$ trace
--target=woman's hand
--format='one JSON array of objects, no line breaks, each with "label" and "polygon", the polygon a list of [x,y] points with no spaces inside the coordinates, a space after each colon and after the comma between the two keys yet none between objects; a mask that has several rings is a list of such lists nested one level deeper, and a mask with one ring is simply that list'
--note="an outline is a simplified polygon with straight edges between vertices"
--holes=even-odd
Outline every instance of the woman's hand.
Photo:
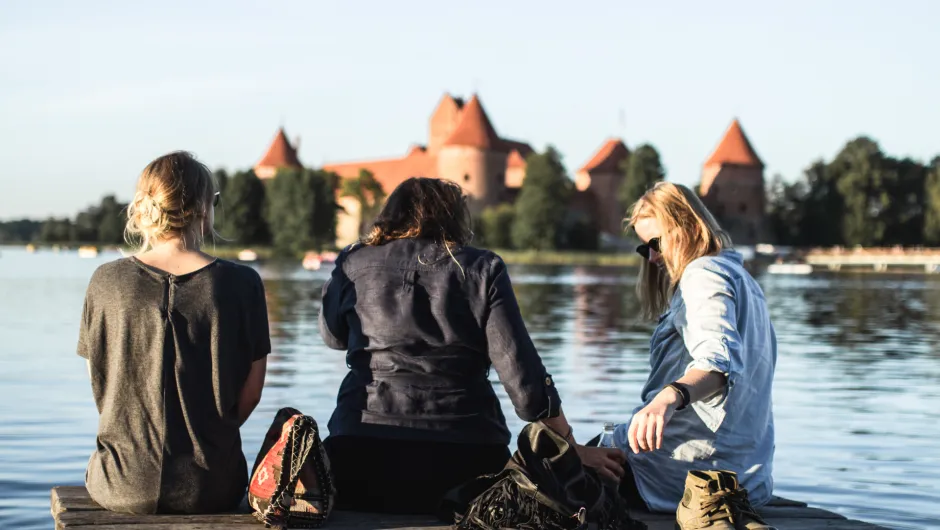
[{"label": "woman's hand", "polygon": [[633,417],[628,432],[628,443],[635,454],[644,451],[650,451],[661,448],[663,431],[666,425],[672,417],[681,399],[676,391],[671,388],[665,388],[645,407],[639,411]]},{"label": "woman's hand", "polygon": [[619,482],[624,473],[624,464],[626,461],[626,456],[620,449],[612,448],[587,447],[578,444],[574,444],[575,449],[583,464],[584,465],[596,469],[599,474],[606,478],[615,482]]}]

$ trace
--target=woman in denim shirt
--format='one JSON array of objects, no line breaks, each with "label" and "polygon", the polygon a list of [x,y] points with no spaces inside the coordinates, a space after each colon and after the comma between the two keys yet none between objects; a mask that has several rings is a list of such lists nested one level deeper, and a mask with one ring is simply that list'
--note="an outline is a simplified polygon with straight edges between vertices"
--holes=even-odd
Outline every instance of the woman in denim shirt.
[{"label": "woman in denim shirt", "polygon": [[633,206],[629,222],[643,243],[637,250],[645,258],[640,268],[637,291],[645,318],[659,319],[650,344],[651,373],[642,391],[643,404],[636,408],[630,421],[616,427],[615,443],[626,452],[636,491],[652,511],[674,511],[682,498],[687,474],[693,470],[727,470],[736,472],[754,507],[769,502],[773,487],[774,427],[771,394],[777,350],[775,334],[762,289],[744,268],[741,255],[732,249],[731,241],[693,191],[678,184],[660,182],[650,190]]},{"label": "woman in denim shirt", "polygon": [[[397,186],[363,241],[341,252],[329,282],[325,283],[319,320],[321,335],[328,346],[345,351],[349,371],[340,388],[335,410],[329,422],[330,436],[324,441],[336,480],[337,508],[380,512],[433,513],[446,491],[482,474],[499,472],[508,460],[510,436],[498,399],[487,376],[493,366],[521,420],[542,422],[574,443],[572,430],[564,416],[558,392],[526,330],[504,262],[494,253],[469,246],[472,235],[466,198],[457,184],[440,179],[412,178]],[[575,446],[583,462],[611,478],[622,476],[622,451]]]}]

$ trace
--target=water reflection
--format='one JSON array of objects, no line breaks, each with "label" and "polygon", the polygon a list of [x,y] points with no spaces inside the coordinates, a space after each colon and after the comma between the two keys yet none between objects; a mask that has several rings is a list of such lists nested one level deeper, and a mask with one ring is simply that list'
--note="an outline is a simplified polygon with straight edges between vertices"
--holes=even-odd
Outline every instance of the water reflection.
[{"label": "water reflection", "polygon": [[[940,277],[885,275],[816,275],[807,277],[760,276],[778,333],[779,353],[774,398],[778,437],[775,464],[776,492],[855,517],[903,528],[940,528],[936,515],[940,461],[936,440],[940,437],[940,358]],[[94,441],[97,418],[83,364],[73,353],[84,290],[95,267],[113,255],[85,261],[67,253],[29,255],[4,248],[0,265],[0,475],[0,527],[48,528],[48,489],[55,484],[79,484]],[[515,291],[530,333],[559,388],[566,411],[579,436],[589,437],[603,422],[620,420],[635,405],[649,368],[648,347],[652,324],[638,320],[634,270],[592,267],[510,267]],[[325,424],[334,405],[337,389],[347,370],[344,352],[326,349],[316,332],[321,288],[330,271],[307,272],[295,264],[259,264],[266,286],[273,345],[263,402],[242,430],[246,455],[251,461],[271,418],[281,406],[296,406]],[[499,383],[496,389],[513,432],[522,427]]]}]

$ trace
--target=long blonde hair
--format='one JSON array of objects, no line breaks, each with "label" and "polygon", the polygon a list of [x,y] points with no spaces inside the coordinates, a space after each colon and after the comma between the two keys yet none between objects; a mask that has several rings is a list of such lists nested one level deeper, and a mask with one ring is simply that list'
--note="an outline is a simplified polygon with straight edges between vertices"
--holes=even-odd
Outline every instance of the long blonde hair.
[{"label": "long blonde hair", "polygon": [[158,241],[175,236],[197,247],[203,243],[206,227],[215,238],[216,234],[211,222],[212,205],[218,186],[210,170],[189,152],[177,151],[162,156],[149,163],[139,177],[135,194],[127,209],[127,222],[125,228],[125,240],[129,245],[138,247],[138,252],[143,252],[151,248]]},{"label": "long blonde hair", "polygon": [[630,209],[630,215],[627,221],[629,227],[633,227],[640,219],[655,218],[663,231],[660,240],[665,271],[643,259],[640,268],[636,290],[644,317],[654,319],[665,311],[686,267],[695,259],[708,255],[717,255],[723,248],[732,248],[732,242],[728,233],[724,231],[696,194],[686,186],[669,182],[658,182],[641,197]]}]

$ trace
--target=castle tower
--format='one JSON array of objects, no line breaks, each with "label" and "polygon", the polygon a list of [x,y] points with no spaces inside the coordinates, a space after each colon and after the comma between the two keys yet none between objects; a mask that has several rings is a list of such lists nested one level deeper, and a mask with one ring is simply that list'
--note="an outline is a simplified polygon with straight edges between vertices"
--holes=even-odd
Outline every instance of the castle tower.
[{"label": "castle tower", "polygon": [[454,98],[449,93],[445,93],[432,115],[430,122],[427,150],[430,154],[436,154],[453,132],[459,122],[462,110],[464,106],[464,101],[460,98]]},{"label": "castle tower", "polygon": [[502,143],[484,110],[478,97],[474,95],[461,110],[458,124],[441,147],[438,156],[438,177],[458,183],[473,199],[470,209],[475,213],[486,207],[498,203],[504,195],[507,164],[507,153],[502,148]]},{"label": "castle tower", "polygon": [[736,244],[752,245],[760,242],[766,237],[765,214],[765,189],[763,173],[764,165],[749,142],[738,120],[734,119],[716,148],[704,164],[699,192],[705,204]]},{"label": "castle tower", "polygon": [[301,169],[302,165],[298,158],[296,148],[290,144],[282,126],[276,134],[269,147],[262,158],[253,168],[256,175],[261,179],[269,179],[274,177],[279,169],[284,168],[288,168]]},{"label": "castle tower", "polygon": [[618,138],[612,138],[607,140],[585,165],[580,168],[575,177],[575,185],[579,191],[591,193],[598,209],[595,213],[599,230],[604,233],[618,236],[622,234],[622,223],[624,216],[624,209],[619,200],[619,190],[624,178],[624,174],[621,168],[622,162],[630,156],[629,150],[622,140]]}]

